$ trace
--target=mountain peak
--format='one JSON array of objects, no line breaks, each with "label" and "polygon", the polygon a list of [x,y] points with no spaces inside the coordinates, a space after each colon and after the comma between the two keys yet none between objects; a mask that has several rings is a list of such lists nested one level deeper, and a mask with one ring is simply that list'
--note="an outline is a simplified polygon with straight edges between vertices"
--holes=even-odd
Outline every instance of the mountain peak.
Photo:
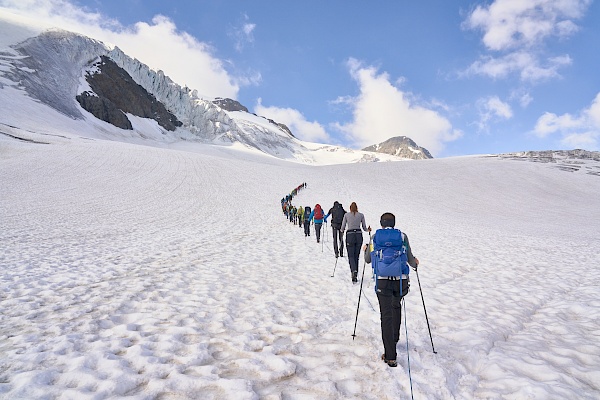
[{"label": "mountain peak", "polygon": [[362,150],[373,152],[388,154],[404,158],[417,160],[420,159],[432,159],[433,157],[428,150],[418,145],[411,139],[405,136],[395,136],[383,142],[366,147]]}]

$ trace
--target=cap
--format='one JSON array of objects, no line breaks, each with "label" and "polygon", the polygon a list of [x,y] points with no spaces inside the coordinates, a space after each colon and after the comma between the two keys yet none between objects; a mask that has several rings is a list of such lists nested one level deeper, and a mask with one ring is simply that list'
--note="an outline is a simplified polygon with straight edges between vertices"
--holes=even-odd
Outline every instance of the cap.
[{"label": "cap", "polygon": [[394,214],[387,212],[383,214],[382,214],[380,219],[380,223],[382,227],[394,227],[395,225],[395,218]]}]

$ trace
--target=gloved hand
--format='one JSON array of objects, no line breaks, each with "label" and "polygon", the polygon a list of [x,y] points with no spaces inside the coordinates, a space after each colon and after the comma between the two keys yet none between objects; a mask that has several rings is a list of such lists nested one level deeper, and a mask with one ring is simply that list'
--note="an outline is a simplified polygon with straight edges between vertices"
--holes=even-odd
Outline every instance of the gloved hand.
[{"label": "gloved hand", "polygon": [[413,266],[412,267],[414,271],[418,271],[417,270],[419,264],[419,262],[418,258],[415,257],[415,265]]}]

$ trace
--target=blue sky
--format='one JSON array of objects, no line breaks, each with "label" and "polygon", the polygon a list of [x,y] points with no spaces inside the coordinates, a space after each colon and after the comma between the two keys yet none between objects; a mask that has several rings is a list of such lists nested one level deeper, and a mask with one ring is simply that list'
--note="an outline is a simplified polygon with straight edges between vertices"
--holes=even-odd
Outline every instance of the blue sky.
[{"label": "blue sky", "polygon": [[581,148],[600,151],[600,22],[600,5],[592,0],[398,1],[311,1],[295,2],[220,0],[211,1],[107,0],[0,0],[3,10],[20,13],[112,43],[153,68],[160,69],[181,85],[186,85],[207,97],[233,97],[256,113],[287,124],[300,139],[359,148],[399,135],[407,135],[439,157],[530,150]]}]

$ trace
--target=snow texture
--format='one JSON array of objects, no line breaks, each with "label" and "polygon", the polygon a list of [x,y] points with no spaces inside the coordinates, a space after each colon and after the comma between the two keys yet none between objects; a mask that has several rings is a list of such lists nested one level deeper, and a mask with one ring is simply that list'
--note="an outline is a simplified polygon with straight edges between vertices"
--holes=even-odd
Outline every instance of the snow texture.
[{"label": "snow texture", "polygon": [[[338,260],[335,276],[331,277],[335,265],[329,229],[321,245],[283,218],[279,199],[304,180],[309,184],[295,199],[296,206],[356,201],[372,227],[384,211],[395,212],[399,226],[409,234],[414,252],[421,259],[420,278],[437,354],[433,354],[415,274],[406,303],[411,375],[415,398],[442,399],[598,398],[600,377],[599,323],[600,311],[598,233],[600,178],[584,172],[599,165],[589,160],[579,172],[565,172],[550,165],[487,157],[471,157],[397,163],[354,164],[313,167],[217,146],[187,144],[186,151],[85,138],[67,134],[61,137],[1,126],[0,181],[3,188],[0,211],[0,288],[0,398],[217,398],[221,399],[258,398],[407,398],[410,393],[404,324],[399,345],[399,368],[390,369],[378,359],[382,349],[377,302],[367,267],[355,341],[352,337],[360,286],[352,286],[346,257]],[[376,178],[396,176],[405,184],[390,186],[385,194],[368,189]]]},{"label": "snow texture", "polygon": [[[408,399],[412,388],[416,399],[600,399],[600,221],[600,162],[590,159],[577,161],[577,169],[558,168],[552,163],[524,162],[502,157],[462,157],[421,161],[327,165],[357,157],[335,146],[304,144],[309,152],[299,154],[319,166],[281,160],[244,145],[217,146],[192,141],[193,133],[183,130],[165,135],[155,121],[132,116],[133,131],[122,131],[59,99],[59,106],[82,113],[78,119],[38,101],[5,74],[0,76],[0,345],[0,399]],[[352,337],[361,285],[352,285],[347,258],[334,259],[329,226],[320,244],[282,217],[280,199],[303,181],[309,184],[293,201],[298,206],[321,204],[327,210],[337,200],[347,209],[353,200],[373,228],[383,212],[394,212],[398,226],[409,235],[414,254],[420,259],[419,280],[413,271],[398,350],[399,368],[388,368],[379,358],[382,352],[378,306],[367,264],[354,341]],[[432,350],[420,290],[424,296],[436,354]],[[74,67],[68,79],[77,88],[81,71]],[[1,51],[3,64],[13,68],[7,51]],[[79,55],[83,66],[87,54]]]}]

